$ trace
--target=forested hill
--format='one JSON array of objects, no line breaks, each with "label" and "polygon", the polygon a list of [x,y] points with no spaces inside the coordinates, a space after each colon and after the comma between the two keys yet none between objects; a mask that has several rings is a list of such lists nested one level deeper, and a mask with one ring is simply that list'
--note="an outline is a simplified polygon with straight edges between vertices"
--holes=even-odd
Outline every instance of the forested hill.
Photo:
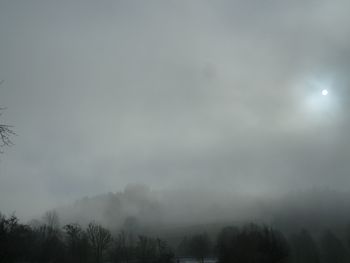
[{"label": "forested hill", "polygon": [[109,193],[93,197],[86,197],[69,206],[56,208],[62,225],[69,222],[77,222],[85,226],[92,221],[96,221],[113,229],[127,228],[142,232],[152,229],[165,229],[179,228],[197,225],[224,224],[234,222],[239,224],[252,221],[274,225],[283,231],[294,231],[304,227],[316,233],[328,227],[333,229],[346,227],[350,222],[350,193],[338,192],[327,190],[316,190],[302,191],[290,193],[280,196],[265,195],[260,197],[234,194],[218,194],[208,191],[153,191],[145,185],[128,185],[123,192]]}]

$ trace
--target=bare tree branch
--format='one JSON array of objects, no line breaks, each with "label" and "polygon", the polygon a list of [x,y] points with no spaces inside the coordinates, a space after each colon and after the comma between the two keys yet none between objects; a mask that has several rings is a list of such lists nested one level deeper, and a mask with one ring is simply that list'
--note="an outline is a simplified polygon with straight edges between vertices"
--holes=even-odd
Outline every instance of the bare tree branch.
[{"label": "bare tree branch", "polygon": [[[12,146],[13,144],[12,140],[11,139],[12,136],[16,135],[12,128],[13,128],[12,126],[4,124],[0,124],[0,148],[1,148],[5,146]],[[0,107],[0,111],[1,111],[5,110],[7,108],[3,107]],[[5,81],[1,79],[0,84],[0,85]],[[2,153],[2,150],[0,149],[0,153]],[[3,114],[0,112],[0,116]]]},{"label": "bare tree branch", "polygon": [[16,133],[12,130],[12,126],[1,124],[0,125],[0,147],[6,146],[10,146],[14,144],[13,143],[11,140],[11,136],[16,135]]}]

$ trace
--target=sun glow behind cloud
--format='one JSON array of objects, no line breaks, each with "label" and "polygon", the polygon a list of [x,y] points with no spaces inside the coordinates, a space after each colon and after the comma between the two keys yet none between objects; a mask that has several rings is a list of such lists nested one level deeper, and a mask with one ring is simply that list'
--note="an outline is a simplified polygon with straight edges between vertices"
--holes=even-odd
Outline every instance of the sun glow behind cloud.
[{"label": "sun glow behind cloud", "polygon": [[329,80],[316,80],[312,80],[306,81],[302,84],[300,86],[299,92],[303,92],[303,98],[301,99],[302,107],[301,106],[302,114],[306,117],[306,121],[311,122],[309,123],[328,124],[331,120],[331,122],[336,121],[336,119],[340,117],[340,107],[338,98],[338,94],[336,92],[336,85]]},{"label": "sun glow behind cloud", "polygon": [[327,89],[323,89],[322,92],[321,92],[323,96],[327,96],[328,94],[328,90]]},{"label": "sun glow behind cloud", "polygon": [[[16,145],[1,157],[0,174],[0,205],[3,212],[11,213],[15,207],[18,213],[36,208],[53,208],[53,203],[121,189],[129,182],[145,182],[153,188],[192,186],[227,188],[231,193],[233,185],[246,192],[287,190],[295,186],[332,185],[345,188],[350,168],[348,130],[350,124],[349,111],[349,28],[348,3],[343,1],[214,1],[151,1],[134,3],[130,1],[108,1],[108,5],[90,1],[75,0],[71,1],[5,1],[0,10],[0,30],[3,42],[0,48],[0,78],[5,80],[0,92],[2,106],[8,107],[1,120],[14,125],[19,135],[15,139]],[[325,158],[340,169],[333,171],[330,179],[326,168],[333,167],[323,160],[322,142],[328,142],[334,137],[344,149]],[[304,160],[313,155],[315,165],[304,166]],[[322,89],[327,89],[328,95],[322,96]]]}]

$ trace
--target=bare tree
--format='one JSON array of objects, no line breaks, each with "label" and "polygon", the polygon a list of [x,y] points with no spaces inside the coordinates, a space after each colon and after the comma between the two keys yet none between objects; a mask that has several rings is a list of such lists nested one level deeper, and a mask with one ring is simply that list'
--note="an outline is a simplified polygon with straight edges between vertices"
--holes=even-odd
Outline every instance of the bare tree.
[{"label": "bare tree", "polygon": [[55,210],[51,210],[46,212],[43,217],[44,222],[49,228],[54,229],[59,229],[60,226],[59,221],[59,217],[56,211]]},{"label": "bare tree", "polygon": [[87,230],[86,229],[88,239],[95,255],[96,263],[101,263],[103,259],[103,255],[106,250],[107,250],[109,246],[112,241],[112,237],[110,232],[106,229],[100,225],[93,222],[89,224]]},{"label": "bare tree", "polygon": [[239,229],[230,227],[228,228],[224,228],[219,235],[217,244],[219,261],[221,263],[243,262],[258,263],[281,263],[288,262],[289,252],[289,247],[287,242],[282,233],[266,226],[262,226],[253,224],[248,224]]},{"label": "bare tree", "polygon": [[321,245],[321,249],[324,263],[343,263],[348,262],[346,258],[347,251],[341,239],[335,235],[332,231],[328,229],[323,234],[320,241]]},{"label": "bare tree", "polygon": [[6,146],[10,146],[13,145],[13,142],[12,142],[10,137],[14,135],[15,135],[15,133],[12,129],[12,126],[7,125],[3,124],[0,124],[0,138],[1,140],[0,147]]},{"label": "bare tree", "polygon": [[210,255],[211,245],[209,237],[206,233],[202,233],[204,234],[197,234],[192,237],[189,241],[189,248],[191,255],[195,257],[198,261],[203,263],[205,258],[206,257]]},{"label": "bare tree", "polygon": [[116,238],[115,241],[113,252],[112,251],[113,262],[117,263],[122,262],[127,263],[132,261],[135,249],[132,236],[130,233],[128,235],[125,231],[121,231]]},{"label": "bare tree", "polygon": [[64,228],[66,235],[66,243],[69,255],[69,262],[79,263],[83,263],[88,262],[89,246],[87,237],[86,232],[82,229],[80,225],[76,224],[68,224],[64,226]]},{"label": "bare tree", "polygon": [[[13,145],[13,143],[11,140],[11,136],[14,136],[15,134],[15,133],[12,128],[12,126],[0,123],[0,147],[9,146]],[[0,108],[0,112],[6,109],[7,108],[1,107]],[[0,86],[3,82],[4,81],[0,81]],[[1,148],[0,151],[1,152],[2,152]],[[0,115],[1,117],[1,112]]]}]

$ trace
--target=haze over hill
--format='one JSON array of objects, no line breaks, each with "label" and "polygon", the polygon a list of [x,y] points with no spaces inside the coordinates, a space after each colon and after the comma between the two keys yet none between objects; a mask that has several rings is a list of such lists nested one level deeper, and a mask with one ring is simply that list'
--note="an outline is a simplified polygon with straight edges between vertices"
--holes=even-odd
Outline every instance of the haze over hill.
[{"label": "haze over hill", "polygon": [[195,231],[209,231],[213,228],[217,230],[224,226],[232,224],[239,225],[251,222],[270,225],[286,233],[297,232],[304,227],[313,233],[318,234],[328,228],[338,231],[346,229],[350,224],[350,192],[337,192],[325,189],[321,190],[313,189],[304,192],[300,191],[292,192],[278,196],[267,196],[263,198],[254,196],[235,194],[230,195],[226,193],[216,194],[210,191],[153,191],[145,185],[128,185],[123,192],[110,193],[93,197],[87,197],[80,200],[71,205],[56,209],[62,225],[75,222],[85,226],[92,221],[96,221],[115,231],[125,230],[137,233],[145,233],[153,235],[171,233],[185,229]]},{"label": "haze over hill", "polygon": [[104,263],[108,262],[169,263],[179,262],[179,258],[190,256],[203,263],[206,256],[223,263],[241,262],[260,263],[350,263],[350,22],[350,0],[107,0],[0,0],[0,153],[0,201],[0,263]]},{"label": "haze over hill", "polygon": [[[123,1],[64,0],[60,1],[21,0],[17,1],[0,1],[0,80],[4,80],[0,88],[0,107],[6,107],[0,122],[13,125],[18,136],[14,137],[15,146],[7,149],[1,157],[0,170],[0,211],[6,214],[14,212],[25,221],[53,208],[68,205],[84,196],[90,197],[109,192],[121,192],[128,183],[144,183],[153,189],[145,198],[145,211],[133,207],[142,205],[128,198],[128,192],[97,197],[78,202],[79,209],[85,214],[84,202],[95,208],[91,213],[121,225],[129,214],[140,213],[146,223],[157,215],[160,222],[208,221],[222,218],[269,217],[269,207],[284,206],[285,202],[277,200],[286,193],[328,188],[341,192],[349,189],[350,167],[349,106],[350,2],[343,0],[263,1],[259,0]],[[106,212],[100,202],[115,208]],[[121,208],[122,216],[114,215]],[[266,206],[258,207],[262,200]]]}]

